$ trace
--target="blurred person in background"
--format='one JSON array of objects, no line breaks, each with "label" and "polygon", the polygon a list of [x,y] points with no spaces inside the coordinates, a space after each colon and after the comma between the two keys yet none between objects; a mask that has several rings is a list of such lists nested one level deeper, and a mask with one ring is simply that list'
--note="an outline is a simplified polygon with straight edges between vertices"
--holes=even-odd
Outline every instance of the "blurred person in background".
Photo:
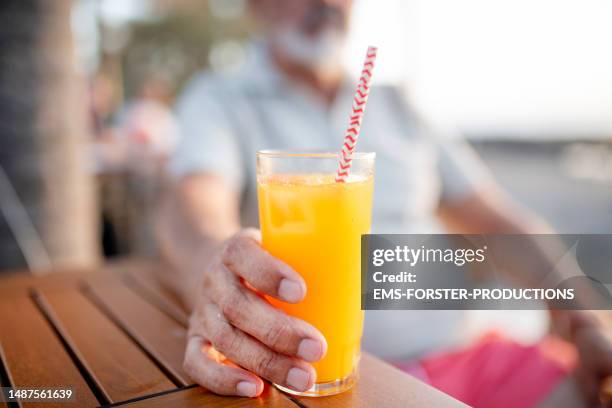
[{"label": "blurred person in background", "polygon": [[178,138],[177,123],[171,107],[173,100],[173,87],[163,75],[152,73],[143,78],[136,95],[127,101],[117,113],[113,101],[116,97],[112,80],[101,71],[92,81],[90,93],[90,124],[94,135],[93,154],[96,173],[126,172],[146,177],[159,178],[165,173],[166,163],[174,151]]},{"label": "blurred person in background", "polygon": [[114,116],[118,106],[119,94],[118,87],[112,77],[102,69],[91,77],[88,91],[89,107],[89,126],[92,137],[92,141],[90,145],[90,167],[94,174],[100,174],[116,172],[121,169],[125,160],[125,155],[117,134],[117,130],[114,121]]},{"label": "blurred person in background", "polygon": [[[260,248],[257,227],[255,151],[265,148],[302,150],[315,148],[336,151],[341,141],[355,84],[341,68],[340,57],[347,32],[352,0],[250,0],[251,11],[260,24],[262,39],[252,41],[249,59],[240,71],[232,73],[202,73],[189,85],[177,104],[181,140],[170,166],[176,180],[173,192],[164,203],[158,233],[161,249],[174,268],[161,278],[180,294],[192,313],[184,367],[195,381],[219,394],[255,396],[263,392],[262,378],[302,391],[315,382],[314,369],[307,363],[321,359],[327,349],[323,335],[307,323],[282,314],[253,293],[253,289],[289,302],[299,302],[307,292],[302,278],[288,266]],[[612,372],[612,346],[597,318],[586,312],[554,312],[551,322],[577,349],[580,357],[576,367],[582,394],[568,376],[572,363],[552,358],[548,340],[530,347],[498,338],[484,340],[458,351],[462,323],[460,311],[367,311],[365,320],[363,348],[391,361],[468,404],[478,407],[499,406],[580,406],[582,398],[590,404],[597,395],[599,380]],[[434,220],[436,216],[451,231],[459,233],[544,233],[551,230],[543,221],[511,200],[500,188],[480,160],[465,142],[444,140],[416,114],[401,88],[390,86],[373,87],[360,139],[360,150],[377,152],[377,162],[372,233],[438,233]],[[574,355],[573,345],[552,341],[561,357]],[[211,346],[241,367],[221,363]],[[427,356],[437,350],[436,358]]]},{"label": "blurred person in background", "polygon": [[166,181],[166,163],[174,151],[178,138],[177,123],[171,107],[173,99],[173,89],[168,79],[158,73],[150,73],[144,77],[137,95],[126,103],[126,107],[117,115],[117,142],[122,148],[124,155],[123,167],[127,174],[130,216],[132,227],[130,233],[131,249],[134,253],[151,256],[156,252],[153,224],[160,193]]},{"label": "blurred person in background", "polygon": [[92,138],[89,145],[89,169],[97,177],[96,184],[98,189],[101,231],[102,251],[105,257],[118,255],[121,250],[121,239],[118,233],[117,215],[120,211],[121,205],[117,203],[117,190],[114,176],[119,172],[125,159],[122,147],[118,140],[115,127],[113,123],[113,115],[117,109],[118,92],[117,87],[110,75],[103,68],[90,79],[88,98],[89,102],[89,125]]},{"label": "blurred person in background", "polygon": [[109,107],[112,96],[112,84],[107,76],[99,74],[93,82],[92,95],[92,121],[96,136],[92,144],[92,153],[95,173],[99,175],[99,183],[102,191],[103,227],[103,243],[106,255],[111,256],[126,252],[139,255],[152,256],[155,252],[155,242],[153,228],[156,205],[166,180],[166,165],[175,148],[178,138],[177,123],[171,107],[173,100],[173,88],[167,77],[155,72],[150,72],[142,78],[136,94],[116,113]]},{"label": "blurred person in background", "polygon": [[127,152],[125,166],[133,172],[144,176],[149,175],[161,175],[164,171],[166,162],[173,152],[178,139],[178,133],[176,121],[171,106],[173,102],[173,93],[172,86],[166,78],[158,74],[149,74],[144,79],[137,94],[132,100],[128,100],[123,110],[118,114],[117,123],[118,135]]}]

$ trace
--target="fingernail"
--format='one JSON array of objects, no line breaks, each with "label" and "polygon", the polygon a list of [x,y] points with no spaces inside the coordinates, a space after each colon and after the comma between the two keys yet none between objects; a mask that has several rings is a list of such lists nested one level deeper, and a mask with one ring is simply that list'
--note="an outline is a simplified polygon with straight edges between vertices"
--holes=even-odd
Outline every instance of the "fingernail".
[{"label": "fingernail", "polygon": [[298,283],[288,279],[284,279],[279,283],[278,293],[281,298],[289,302],[297,302],[301,300],[303,296],[302,286]]},{"label": "fingernail", "polygon": [[287,377],[287,385],[298,391],[305,391],[309,388],[310,378],[310,373],[299,368],[295,367],[289,370]]},{"label": "fingernail", "polygon": [[313,362],[317,361],[321,359],[323,355],[323,345],[319,341],[311,339],[304,339],[300,342],[297,353],[297,356],[309,362]]},{"label": "fingernail", "polygon": [[237,384],[236,389],[237,393],[239,396],[250,397],[255,397],[257,394],[257,389],[256,385],[250,382],[244,381],[242,381]]}]

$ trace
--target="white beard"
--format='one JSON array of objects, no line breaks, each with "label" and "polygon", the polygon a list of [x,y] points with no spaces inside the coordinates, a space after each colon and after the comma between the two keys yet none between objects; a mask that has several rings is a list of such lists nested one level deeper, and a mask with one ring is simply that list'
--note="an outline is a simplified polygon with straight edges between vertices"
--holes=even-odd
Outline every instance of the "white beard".
[{"label": "white beard", "polygon": [[335,69],[339,66],[345,42],[345,35],[340,31],[332,29],[325,30],[313,37],[308,36],[294,27],[287,27],[277,31],[270,40],[278,49],[284,55],[292,61],[306,67],[320,69]]}]

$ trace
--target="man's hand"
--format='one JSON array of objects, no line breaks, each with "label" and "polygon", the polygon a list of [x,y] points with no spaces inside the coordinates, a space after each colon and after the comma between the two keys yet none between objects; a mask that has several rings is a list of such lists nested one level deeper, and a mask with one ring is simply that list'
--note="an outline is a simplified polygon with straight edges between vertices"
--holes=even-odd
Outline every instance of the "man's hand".
[{"label": "man's hand", "polygon": [[[324,336],[310,324],[286,314],[268,303],[262,293],[286,302],[295,303],[300,302],[306,294],[306,285],[301,276],[287,265],[269,254],[259,244],[259,233],[255,230],[244,230],[227,240],[203,273],[202,283],[190,321],[187,346],[184,363],[185,370],[197,383],[218,394],[254,397],[263,391],[263,378],[299,391],[305,391],[314,385],[316,373],[309,363],[320,360],[326,353],[327,345]],[[224,364],[211,346],[230,360],[236,364]]]},{"label": "man's hand", "polygon": [[612,376],[612,332],[601,327],[594,326],[579,329],[574,335],[574,343],[577,347],[580,358],[579,365],[576,372],[578,382],[585,395],[588,406],[594,406],[598,404],[603,381],[607,377]]},{"label": "man's hand", "polygon": [[587,406],[598,406],[600,394],[603,390],[603,381],[612,375],[612,329],[609,312],[601,312],[572,310],[558,311],[552,311],[551,315],[554,328],[558,334],[575,344],[579,357],[578,366],[575,372],[577,382],[583,392]]}]

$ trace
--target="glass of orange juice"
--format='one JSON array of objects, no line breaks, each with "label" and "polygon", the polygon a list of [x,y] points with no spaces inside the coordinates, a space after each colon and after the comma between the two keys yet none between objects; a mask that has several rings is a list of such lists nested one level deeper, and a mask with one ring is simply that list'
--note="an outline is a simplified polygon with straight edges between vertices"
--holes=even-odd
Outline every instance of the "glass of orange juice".
[{"label": "glass of orange juice", "polygon": [[309,391],[299,392],[277,385],[282,390],[296,395],[317,396],[337,394],[350,388],[356,381],[363,321],[360,298],[361,235],[370,233],[375,153],[354,153],[349,177],[345,183],[334,182],[339,159],[339,153],[309,151],[305,152],[275,151],[267,150],[257,152],[257,178],[260,222],[263,247],[273,255],[287,263],[304,277],[307,287],[307,294],[304,300],[296,305],[269,298],[270,302],[287,313],[310,323],[323,333],[328,343],[327,353],[323,359],[313,365],[317,373],[316,383]]}]

